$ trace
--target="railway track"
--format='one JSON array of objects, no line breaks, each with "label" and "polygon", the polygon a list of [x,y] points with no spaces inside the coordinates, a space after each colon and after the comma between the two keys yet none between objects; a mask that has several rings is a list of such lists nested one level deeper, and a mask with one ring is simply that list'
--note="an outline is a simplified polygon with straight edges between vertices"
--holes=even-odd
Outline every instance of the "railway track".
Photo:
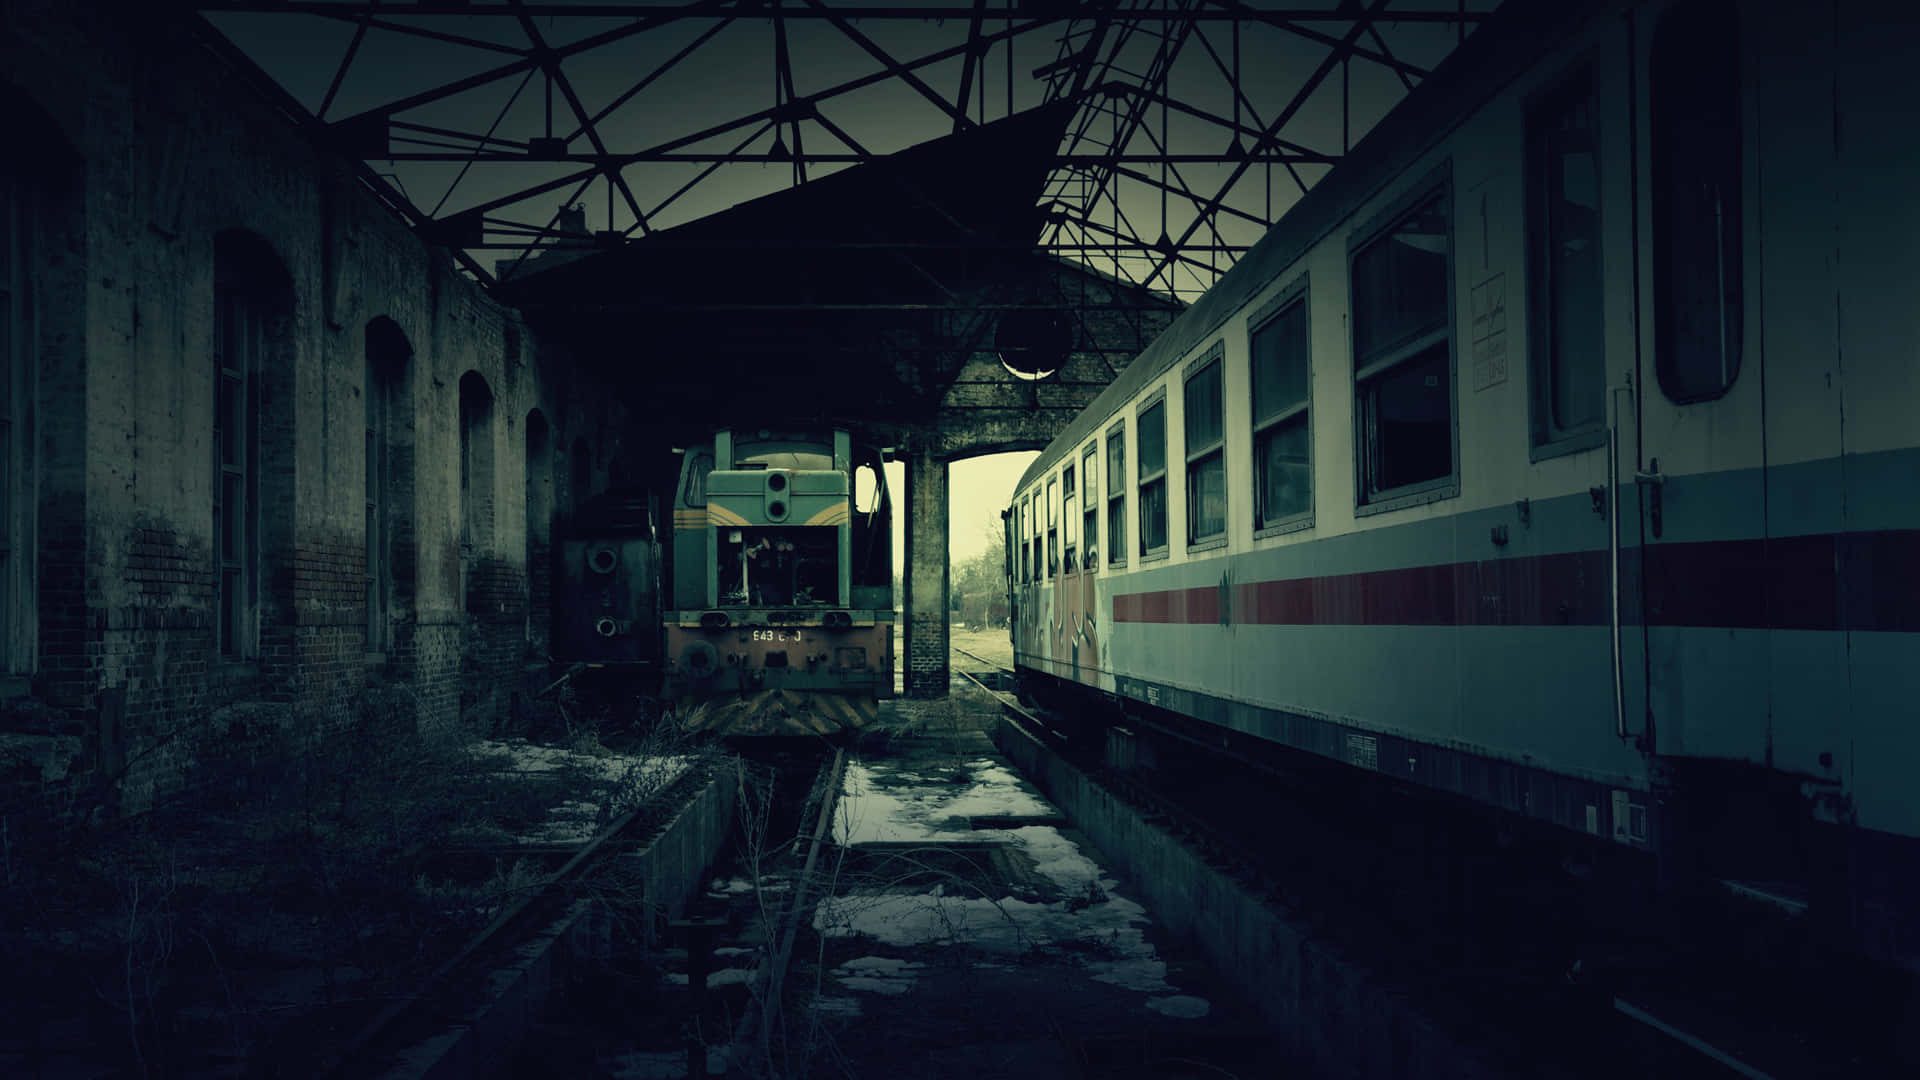
[{"label": "railway track", "polygon": [[494,920],[406,994],[393,1001],[333,1050],[310,1074],[327,1080],[381,1075],[398,1063],[400,1053],[446,1030],[451,1018],[464,1016],[482,999],[489,975],[511,960],[517,948],[564,917],[584,884],[613,857],[645,846],[671,821],[675,811],[712,779],[714,764],[693,765],[646,804],[623,815],[577,850],[542,882],[505,907]]},{"label": "railway track", "polygon": [[785,1013],[782,991],[799,929],[818,876],[820,855],[838,802],[848,754],[844,746],[837,748],[813,786],[818,798],[811,830],[803,825],[799,834],[805,838],[807,853],[791,893],[792,899],[780,916],[774,932],[777,946],[756,981],[756,991],[749,1000],[756,1006],[743,1018],[734,1041],[735,1049],[758,1050],[763,1059],[770,1057],[774,1028],[783,1021]]},{"label": "railway track", "polygon": [[[1108,767],[1097,752],[1062,735],[1063,719],[1022,705],[999,688],[1012,673],[978,655],[956,649],[990,670],[959,674],[998,697],[1010,720],[1075,764],[1220,871],[1356,953],[1435,1012],[1541,1058],[1530,1063],[1534,1076],[1738,1076],[1758,1080],[1803,1076],[1880,1075],[1868,1061],[1823,1058],[1829,1045],[1777,1029],[1769,1020],[1717,1014],[1712,1006],[1668,1014],[1654,1001],[1681,1007],[1688,969],[1711,962],[1700,956],[1662,953],[1640,972],[1596,972],[1581,936],[1583,914],[1597,902],[1568,880],[1541,880],[1539,862],[1511,867],[1501,853],[1476,850],[1450,825],[1405,819],[1429,808],[1408,804],[1336,805],[1319,775],[1244,761],[1191,736],[1134,716],[1126,722],[1162,744],[1160,769],[1125,771]],[[1453,859],[1477,867],[1435,890],[1426,879],[1460,871],[1443,865]],[[1519,918],[1473,917],[1474,906],[1501,903]],[[1184,746],[1188,759],[1171,765],[1165,746]],[[1429,917],[1435,903],[1455,906],[1450,916]],[[1559,905],[1559,922],[1536,913]]]},{"label": "railway track", "polygon": [[[965,656],[988,668],[989,672],[1010,683],[1013,672],[995,661],[956,646],[950,650]],[[990,692],[999,692],[980,679],[975,677],[976,673],[962,671],[956,672]]]}]

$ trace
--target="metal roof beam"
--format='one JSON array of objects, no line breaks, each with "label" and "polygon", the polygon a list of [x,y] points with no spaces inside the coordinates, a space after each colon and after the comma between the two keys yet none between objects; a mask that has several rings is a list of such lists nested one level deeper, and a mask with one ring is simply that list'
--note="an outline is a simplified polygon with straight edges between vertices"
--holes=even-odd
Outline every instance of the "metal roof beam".
[{"label": "metal roof beam", "polygon": [[[515,14],[507,5],[458,2],[420,3],[403,9],[388,2],[347,3],[331,0],[196,0],[190,6],[202,11],[232,13],[302,14],[355,19],[375,12],[411,18],[505,16]],[[544,16],[607,17],[642,17],[665,20],[761,14],[758,2],[725,1],[687,4],[637,3],[537,3],[535,14]],[[849,19],[927,21],[968,19],[973,11],[970,6],[835,5],[832,16],[822,11],[788,13],[789,17],[821,19],[837,16]],[[1314,7],[1259,8],[1237,3],[1258,18],[1296,23],[1350,23],[1356,16],[1340,8]],[[1394,13],[1393,20],[1402,22],[1473,25],[1490,17],[1490,13],[1435,10],[1409,10]],[[1233,10],[1199,9],[1169,16],[1183,22],[1222,22],[1245,16]],[[1083,11],[1052,16],[1049,22],[1082,17]]]}]

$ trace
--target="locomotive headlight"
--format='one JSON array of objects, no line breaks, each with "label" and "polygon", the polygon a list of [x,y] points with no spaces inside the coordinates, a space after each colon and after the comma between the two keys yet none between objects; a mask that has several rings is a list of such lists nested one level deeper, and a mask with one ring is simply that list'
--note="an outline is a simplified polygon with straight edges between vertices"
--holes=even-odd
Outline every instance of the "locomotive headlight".
[{"label": "locomotive headlight", "polygon": [[700,618],[700,626],[706,630],[718,630],[725,629],[730,623],[729,615],[723,611],[710,611],[702,614]]},{"label": "locomotive headlight", "polygon": [[789,498],[790,478],[786,471],[769,471],[764,477],[764,512],[767,519],[773,522],[782,522],[787,519],[790,508]]}]

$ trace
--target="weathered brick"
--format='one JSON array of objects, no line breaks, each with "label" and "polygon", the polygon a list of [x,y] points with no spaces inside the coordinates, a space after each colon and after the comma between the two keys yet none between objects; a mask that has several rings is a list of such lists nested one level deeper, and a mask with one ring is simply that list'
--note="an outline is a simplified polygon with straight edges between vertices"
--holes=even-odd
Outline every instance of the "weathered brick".
[{"label": "weathered brick", "polygon": [[[559,469],[549,446],[604,447],[626,420],[605,385],[544,345],[361,188],[350,165],[311,143],[239,73],[222,69],[198,43],[197,16],[154,4],[106,20],[49,0],[23,0],[0,9],[0,67],[22,104],[68,145],[17,147],[49,167],[35,206],[34,271],[43,299],[37,322],[37,475],[35,693],[97,724],[104,693],[125,693],[121,758],[141,762],[130,780],[151,797],[183,782],[188,759],[166,748],[225,708],[249,702],[296,703],[333,714],[367,682],[370,632],[385,655],[382,677],[414,685],[423,723],[497,722],[529,648],[529,618],[545,626],[546,591],[526,570],[545,566]],[[253,638],[243,657],[221,656],[217,642],[218,540],[214,533],[215,284],[235,253],[241,282],[259,286],[265,343],[256,375],[258,444],[246,465],[256,515]],[[384,621],[370,627],[364,454],[367,334],[377,319],[404,343],[382,376],[393,391],[386,438]],[[487,522],[461,567],[457,387],[469,372],[488,386],[493,407],[477,432],[489,464],[467,501]],[[538,447],[523,437],[536,414],[543,435]],[[90,73],[78,93],[72,72]]]}]

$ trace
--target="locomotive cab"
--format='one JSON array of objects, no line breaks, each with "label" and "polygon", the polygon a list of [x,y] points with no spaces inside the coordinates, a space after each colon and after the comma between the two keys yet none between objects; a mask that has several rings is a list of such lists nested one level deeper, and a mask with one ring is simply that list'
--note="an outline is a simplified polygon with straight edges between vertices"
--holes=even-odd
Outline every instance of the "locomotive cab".
[{"label": "locomotive cab", "polygon": [[876,715],[878,699],[891,696],[893,679],[890,511],[879,453],[854,446],[848,432],[720,431],[711,446],[686,454],[675,508],[673,595],[666,623],[666,691],[684,728],[745,736],[834,734],[862,727]]}]

